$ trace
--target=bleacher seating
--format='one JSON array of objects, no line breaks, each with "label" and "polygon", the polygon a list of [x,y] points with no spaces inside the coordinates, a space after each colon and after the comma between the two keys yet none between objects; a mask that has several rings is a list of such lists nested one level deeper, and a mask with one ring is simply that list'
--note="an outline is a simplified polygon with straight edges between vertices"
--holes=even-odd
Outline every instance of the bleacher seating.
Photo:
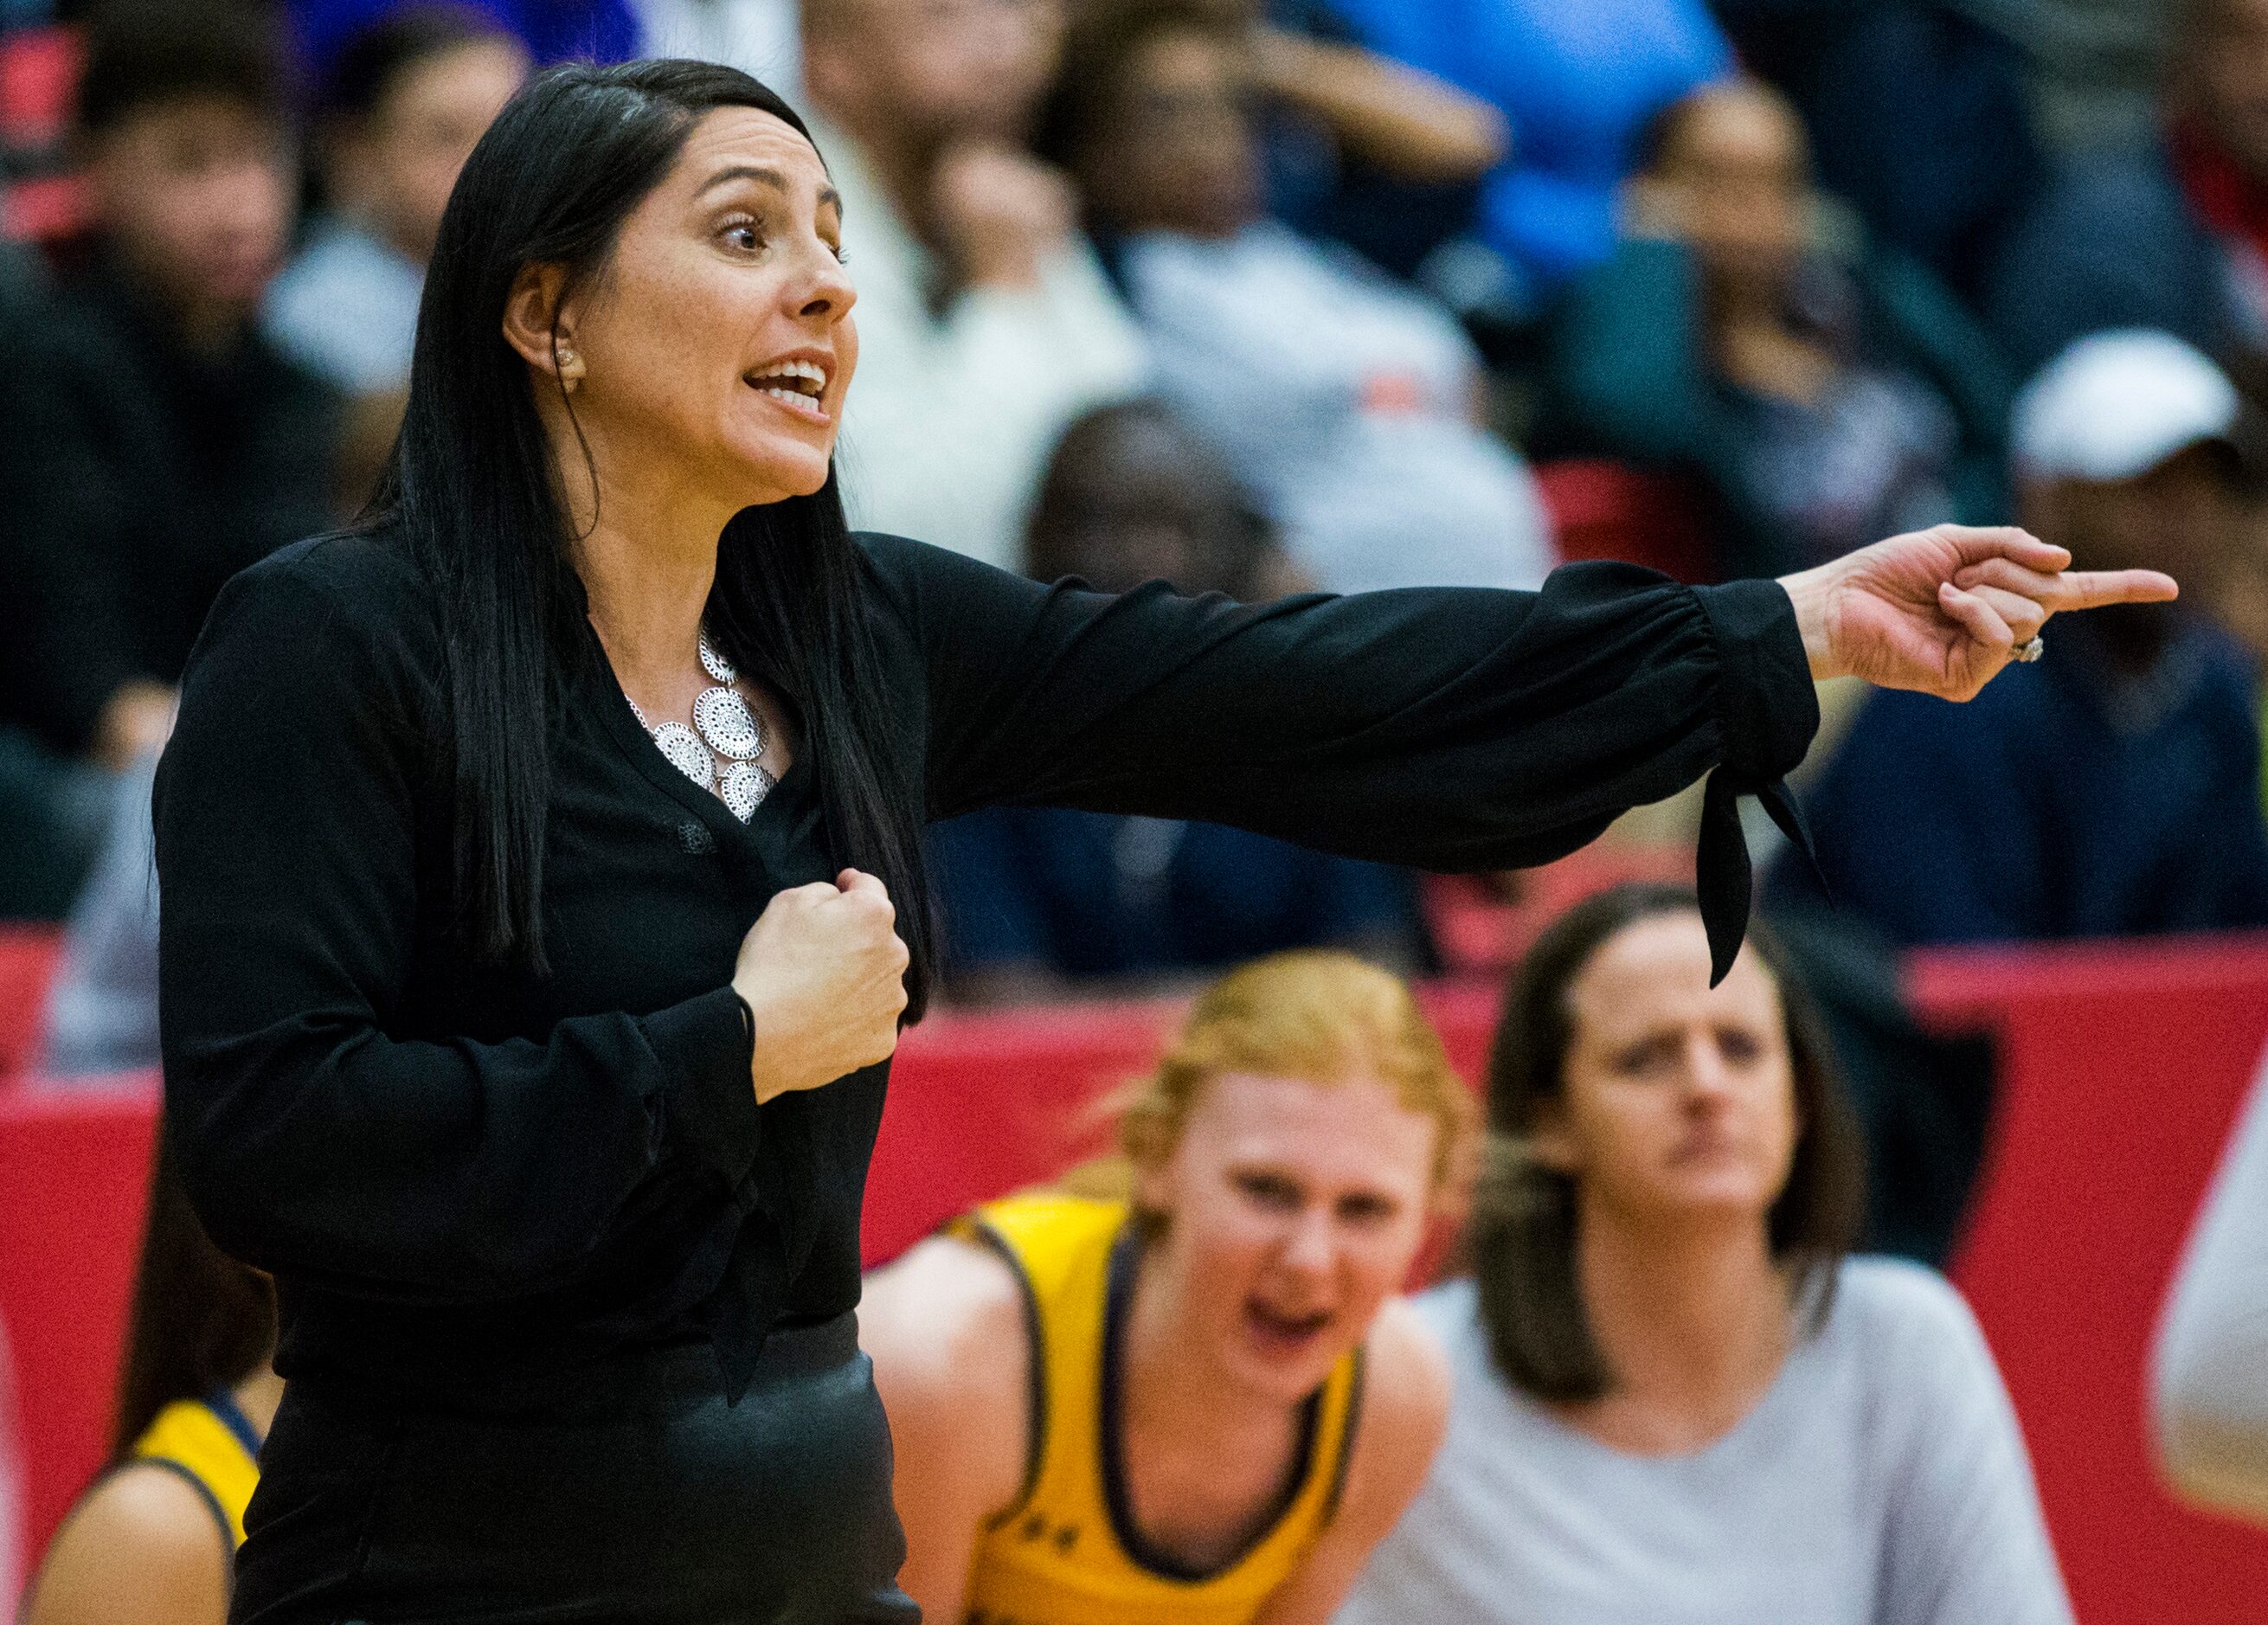
[{"label": "bleacher seating", "polygon": [[48,986],[60,950],[60,931],[45,925],[0,925],[0,1090],[33,1064]]},{"label": "bleacher seating", "polygon": [[81,178],[67,167],[64,136],[83,56],[83,42],[75,28],[41,26],[0,33],[0,234],[32,240],[54,240],[70,237],[84,225],[85,188]]},{"label": "bleacher seating", "polygon": [[1613,559],[1649,566],[1683,582],[1699,584],[1719,579],[1714,542],[1701,516],[1711,511],[1711,504],[1697,482],[1679,474],[1644,469],[1608,459],[1568,459],[1539,463],[1534,470],[1545,504],[1552,518],[1559,555],[1563,560]]}]

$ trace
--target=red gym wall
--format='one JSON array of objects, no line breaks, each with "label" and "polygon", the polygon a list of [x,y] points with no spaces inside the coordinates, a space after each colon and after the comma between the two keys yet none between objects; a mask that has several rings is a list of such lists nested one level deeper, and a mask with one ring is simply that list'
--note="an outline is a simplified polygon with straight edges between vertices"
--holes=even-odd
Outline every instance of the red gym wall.
[{"label": "red gym wall", "polygon": [[[2173,945],[1919,955],[1911,967],[1916,1001],[1933,1019],[1999,1031],[2004,1061],[2000,1117],[1975,1222],[1955,1268],[1999,1355],[2032,1448],[2051,1523],[2082,1621],[2091,1625],[2248,1625],[2268,1616],[2268,1534],[2183,1510],[2152,1479],[2143,1434],[2146,1350],[2157,1309],[2194,1210],[2268,1037],[2268,938],[2230,938]],[[0,1089],[0,1315],[14,1341],[29,1489],[30,1549],[35,1551],[99,1460],[141,1210],[153,1101],[147,1085],[60,1099]],[[890,1256],[961,1206],[1050,1172],[1098,1143],[1097,1097],[1146,1063],[1172,1011],[1161,1006],[1107,1006],[993,1018],[941,1017],[908,1036],[867,1191],[865,1241],[870,1262]],[[1484,988],[1430,995],[1454,1060],[1472,1077],[1483,1055],[1494,999]]]}]

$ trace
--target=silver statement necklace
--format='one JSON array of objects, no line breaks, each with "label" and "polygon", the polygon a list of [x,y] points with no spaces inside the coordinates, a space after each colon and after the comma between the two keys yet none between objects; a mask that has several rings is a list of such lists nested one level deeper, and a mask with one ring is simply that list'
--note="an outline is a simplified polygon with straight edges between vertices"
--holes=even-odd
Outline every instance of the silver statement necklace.
[{"label": "silver statement necklace", "polygon": [[697,642],[700,663],[715,685],[699,694],[693,706],[694,728],[672,720],[655,726],[632,699],[630,708],[664,756],[697,785],[719,796],[737,820],[746,824],[776,783],[775,777],[756,763],[767,743],[760,724],[742,696],[733,688],[737,671],[717,652],[703,632]]}]

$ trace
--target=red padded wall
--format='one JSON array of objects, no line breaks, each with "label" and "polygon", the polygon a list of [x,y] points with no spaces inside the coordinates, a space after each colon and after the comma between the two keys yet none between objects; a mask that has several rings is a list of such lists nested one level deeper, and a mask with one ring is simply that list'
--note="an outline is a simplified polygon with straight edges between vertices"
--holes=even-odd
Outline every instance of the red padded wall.
[{"label": "red padded wall", "polygon": [[154,1079],[120,1087],[45,1096],[18,1089],[0,1092],[0,1319],[5,1320],[18,1383],[17,1410],[25,1452],[26,1557],[38,1552],[77,1493],[101,1464],[136,1256],[139,1248],[156,1103]]},{"label": "red padded wall", "polygon": [[[2268,938],[2155,946],[1919,955],[1913,989],[1922,1009],[1955,1026],[1993,1025],[2005,1040],[2001,1110],[1975,1222],[1955,1268],[1999,1357],[2036,1459],[2050,1522],[2087,1625],[2223,1625],[2268,1619],[2268,1535],[2176,1507],[2150,1475],[2143,1408],[2146,1352],[2160,1300],[2212,1166],[2268,1036]],[[59,1097],[0,1089],[0,1309],[16,1348],[34,1550],[99,1460],[143,1202],[154,1094],[147,1085],[121,1092]],[[1176,1008],[1164,1004],[1064,1008],[995,1017],[942,1016],[908,1036],[883,1125],[865,1206],[867,1260],[886,1260],[966,1205],[1053,1172],[1104,1139],[1096,1099],[1148,1063]],[[1493,991],[1467,987],[1427,994],[1454,1062],[1476,1077],[1494,1011]]]},{"label": "red padded wall", "polygon": [[1974,1305],[2002,1366],[2034,1458],[2047,1514],[2081,1621],[2147,1625],[2253,1625],[2268,1617],[2268,1533],[2178,1507],[2158,1483],[2149,1464],[2146,1415],[2147,1357],[2156,1318],[2181,1247],[2268,1036],[2268,938],[2149,952],[2051,948],[2021,955],[1938,952],[1916,961],[1913,988],[1922,1007],[1954,1022],[1994,1024],[2003,1037],[2003,1069],[1992,1159],[1972,1224],[1952,1272]]}]

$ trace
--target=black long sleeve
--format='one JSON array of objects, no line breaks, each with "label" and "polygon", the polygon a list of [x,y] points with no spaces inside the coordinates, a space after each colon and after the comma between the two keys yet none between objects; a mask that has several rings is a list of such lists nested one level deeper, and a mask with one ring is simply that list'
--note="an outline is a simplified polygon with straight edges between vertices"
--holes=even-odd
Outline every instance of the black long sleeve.
[{"label": "black long sleeve", "polygon": [[[161,911],[161,1003],[169,1127],[194,1198],[217,1240],[278,1276],[284,1325],[277,1369],[469,1396],[518,1392],[537,1373],[630,1345],[706,1335],[737,1383],[777,1319],[839,1314],[857,1302],[858,1202],[887,1067],[756,1106],[745,1011],[728,986],[740,938],[777,891],[830,877],[838,865],[813,774],[791,769],[747,827],[668,765],[643,732],[590,640],[548,724],[553,769],[543,885],[553,973],[543,979],[471,958],[455,929],[446,667],[431,592],[398,537],[379,533],[295,545],[233,580],[193,656],[156,799]],[[874,701],[918,718],[895,787],[939,817],[1006,801],[1215,820],[1349,854],[1454,868],[1537,862],[1572,849],[1625,807],[1669,794],[1715,767],[1731,789],[1768,789],[1806,747],[1816,715],[1788,599],[1770,584],[1691,590],[1623,566],[1572,567],[1536,594],[1440,590],[1243,607],[1147,589],[1115,599],[1071,587],[1042,588],[918,543],[864,537],[881,684]]]},{"label": "black long sleeve", "polygon": [[1260,606],[1182,599],[1158,585],[1113,599],[1066,585],[1046,588],[916,544],[874,537],[868,544],[901,593],[927,665],[930,812],[939,818],[1003,801],[1230,823],[1347,856],[1453,871],[1536,864],[1577,849],[1625,810],[1673,795],[1717,767],[1700,856],[1704,900],[1722,967],[1745,923],[1749,875],[1732,802],[1739,793],[1764,794],[1776,817],[1793,817],[1778,782],[1801,760],[1818,723],[1806,658],[1786,593],[1770,581],[1694,589],[1633,566],[1591,562],[1557,570],[1539,593],[1449,589],[1295,598]]}]

